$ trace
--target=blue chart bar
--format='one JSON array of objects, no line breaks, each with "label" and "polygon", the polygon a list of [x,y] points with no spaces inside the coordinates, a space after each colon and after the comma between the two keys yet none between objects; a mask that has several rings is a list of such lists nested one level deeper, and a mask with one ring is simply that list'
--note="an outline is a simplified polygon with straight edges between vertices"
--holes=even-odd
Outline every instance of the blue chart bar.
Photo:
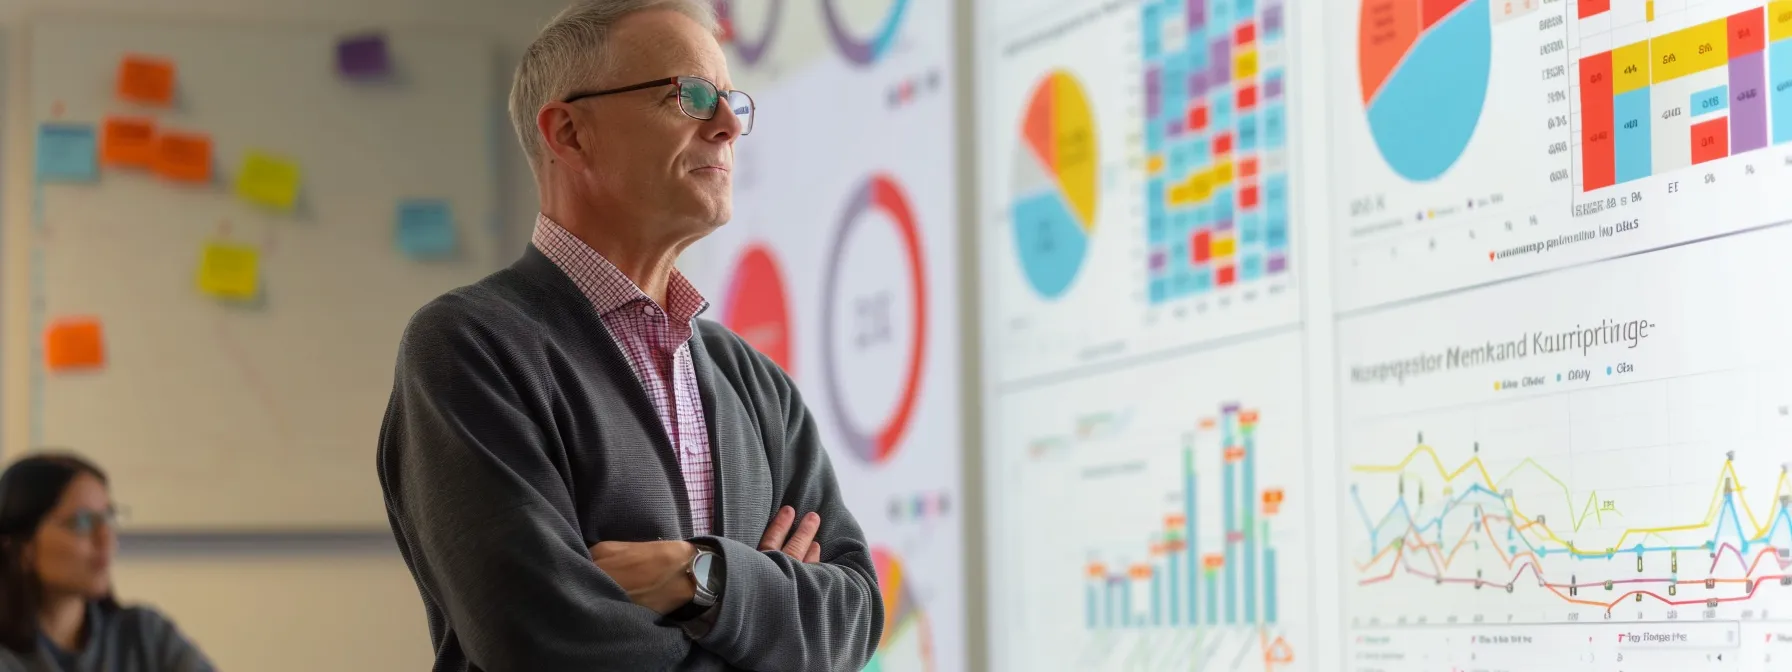
[{"label": "blue chart bar", "polygon": [[1650,89],[1646,87],[1613,96],[1615,171],[1619,182],[1649,177],[1652,172],[1651,108]]},{"label": "blue chart bar", "polygon": [[1773,140],[1775,144],[1792,142],[1792,38],[1783,38],[1769,44],[1769,76],[1771,80],[1769,85],[1770,107],[1772,114]]},{"label": "blue chart bar", "polygon": [[[1233,536],[1239,532],[1237,525],[1237,468],[1234,462],[1227,460],[1224,465],[1223,503],[1224,529],[1226,533],[1224,545],[1224,564],[1220,571],[1224,573],[1225,609],[1225,623],[1232,626],[1238,623],[1238,604],[1237,559],[1238,545]],[[1233,443],[1230,413],[1224,420],[1224,445],[1230,447]]]},{"label": "blue chart bar", "polygon": [[1111,588],[1120,594],[1122,607],[1123,625],[1126,627],[1131,627],[1135,625],[1135,618],[1132,603],[1131,586],[1123,580],[1116,580],[1111,584]]},{"label": "blue chart bar", "polygon": [[1218,620],[1217,605],[1216,577],[1214,572],[1207,572],[1205,577],[1207,624],[1217,624]]},{"label": "blue chart bar", "polygon": [[1276,554],[1275,549],[1266,547],[1264,551],[1264,623],[1273,625],[1277,623],[1277,607]]},{"label": "blue chart bar", "polygon": [[1086,587],[1086,613],[1087,627],[1092,630],[1098,628],[1098,616],[1097,612],[1098,592],[1094,584],[1092,584]]},{"label": "blue chart bar", "polygon": [[1195,487],[1196,477],[1194,466],[1192,446],[1185,445],[1183,454],[1185,479],[1184,490],[1185,540],[1185,556],[1188,581],[1187,593],[1188,603],[1188,622],[1191,626],[1198,621],[1196,614],[1197,604],[1197,574],[1199,560],[1196,527],[1197,514],[1195,505],[1196,495]]},{"label": "blue chart bar", "polygon": [[1117,624],[1115,616],[1117,596],[1111,582],[1105,587],[1106,597],[1105,595],[1106,609],[1105,627],[1110,629],[1114,628]]},{"label": "blue chart bar", "polygon": [[1170,598],[1170,622],[1172,626],[1179,626],[1183,624],[1180,607],[1182,594],[1180,577],[1182,566],[1178,557],[1172,552],[1167,562],[1170,573],[1170,577],[1168,590]]},{"label": "blue chart bar", "polygon": [[1242,570],[1244,585],[1243,591],[1245,600],[1244,613],[1244,623],[1252,624],[1257,622],[1257,559],[1255,511],[1252,500],[1256,489],[1254,462],[1254,428],[1249,424],[1242,424],[1241,429],[1243,440],[1243,478],[1242,499],[1243,521],[1240,527],[1243,537],[1243,561]]},{"label": "blue chart bar", "polygon": [[1150,578],[1152,627],[1162,627],[1163,624],[1162,615],[1160,591],[1161,585],[1161,579],[1155,572]]}]

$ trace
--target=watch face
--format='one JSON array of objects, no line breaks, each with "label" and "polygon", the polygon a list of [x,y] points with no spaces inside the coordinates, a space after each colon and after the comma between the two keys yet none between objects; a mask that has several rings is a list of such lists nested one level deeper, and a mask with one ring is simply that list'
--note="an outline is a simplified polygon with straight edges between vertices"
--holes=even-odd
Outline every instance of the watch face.
[{"label": "watch face", "polygon": [[692,568],[692,572],[693,576],[699,584],[707,588],[710,583],[709,578],[709,574],[713,558],[713,554],[708,552],[699,552],[693,561]]}]

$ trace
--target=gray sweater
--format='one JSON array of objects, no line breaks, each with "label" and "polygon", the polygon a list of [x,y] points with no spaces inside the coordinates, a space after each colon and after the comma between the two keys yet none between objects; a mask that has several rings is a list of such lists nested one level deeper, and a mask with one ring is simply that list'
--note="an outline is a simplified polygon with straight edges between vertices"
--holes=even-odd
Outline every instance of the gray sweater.
[{"label": "gray sweater", "polygon": [[[700,319],[691,346],[714,459],[717,506],[714,535],[694,539],[680,466],[649,398],[590,303],[554,263],[532,246],[513,266],[428,303],[414,315],[402,338],[393,389],[379,438],[378,469],[392,528],[421,593],[436,654],[435,672],[582,672],[602,670],[749,670],[787,672],[859,670],[870,660],[882,630],[882,604],[867,542],[844,504],[817,429],[792,381],[777,366],[723,326]],[[720,546],[726,584],[719,605],[697,623],[677,624],[631,602],[618,584],[594,565],[588,548],[601,541],[647,541],[688,538]],[[780,504],[821,514],[822,562],[815,565],[755,546]]]},{"label": "gray sweater", "polygon": [[179,630],[172,622],[154,609],[146,607],[127,607],[110,611],[91,603],[86,611],[85,642],[80,651],[63,651],[41,636],[37,650],[29,656],[20,656],[5,647],[0,647],[0,672],[213,672],[212,663]]}]

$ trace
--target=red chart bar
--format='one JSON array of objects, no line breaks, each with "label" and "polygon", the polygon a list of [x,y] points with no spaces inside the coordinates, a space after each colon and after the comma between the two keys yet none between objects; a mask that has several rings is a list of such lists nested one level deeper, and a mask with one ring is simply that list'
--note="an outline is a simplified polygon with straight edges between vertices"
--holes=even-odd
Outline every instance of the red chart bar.
[{"label": "red chart bar", "polygon": [[1580,19],[1584,19],[1607,12],[1610,8],[1610,0],[1579,0],[1578,5]]},{"label": "red chart bar", "polygon": [[1691,129],[1691,147],[1692,163],[1697,164],[1726,157],[1728,153],[1728,117],[1722,117],[1693,125]]},{"label": "red chart bar", "polygon": [[1612,57],[1609,51],[1582,58],[1579,65],[1583,163],[1583,190],[1590,191],[1615,184],[1614,104],[1613,98]]}]

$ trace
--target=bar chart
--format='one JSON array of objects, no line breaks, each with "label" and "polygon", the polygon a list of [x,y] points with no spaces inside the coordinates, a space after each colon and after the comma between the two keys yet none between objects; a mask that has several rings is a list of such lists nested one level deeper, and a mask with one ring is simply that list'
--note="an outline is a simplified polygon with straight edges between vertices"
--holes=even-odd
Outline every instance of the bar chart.
[{"label": "bar chart", "polygon": [[[1593,191],[1792,141],[1792,1],[1754,7],[1582,57],[1579,62],[1579,94],[1581,113],[1582,190]],[[1610,2],[1587,2],[1580,5],[1581,20],[1612,19]],[[1652,1],[1643,8],[1643,23],[1655,23],[1658,11]]]},{"label": "bar chart", "polygon": [[[1181,450],[1181,507],[1165,516],[1162,530],[1152,535],[1147,559],[1130,563],[1093,561],[1087,567],[1086,622],[1091,630],[1149,627],[1272,625],[1278,621],[1277,560],[1269,529],[1286,496],[1282,488],[1257,488],[1255,437],[1258,413],[1229,403],[1218,418],[1203,419],[1198,433],[1192,434]],[[1220,477],[1223,541],[1218,549],[1203,549],[1199,544],[1196,491],[1198,486],[1197,445],[1207,438],[1218,438],[1216,454],[1221,458]]]},{"label": "bar chart", "polygon": [[1142,7],[1145,86],[1146,206],[1150,302],[1160,304],[1288,277],[1290,246],[1284,10],[1281,0],[1222,2],[1151,0]]},{"label": "bar chart", "polygon": [[1015,392],[1001,415],[988,501],[1004,533],[991,541],[992,601],[1008,606],[992,646],[1000,658],[991,669],[1176,670],[1270,671],[1323,669],[1327,656],[1312,649],[1311,493],[1303,426],[1301,332],[1291,331]]}]

